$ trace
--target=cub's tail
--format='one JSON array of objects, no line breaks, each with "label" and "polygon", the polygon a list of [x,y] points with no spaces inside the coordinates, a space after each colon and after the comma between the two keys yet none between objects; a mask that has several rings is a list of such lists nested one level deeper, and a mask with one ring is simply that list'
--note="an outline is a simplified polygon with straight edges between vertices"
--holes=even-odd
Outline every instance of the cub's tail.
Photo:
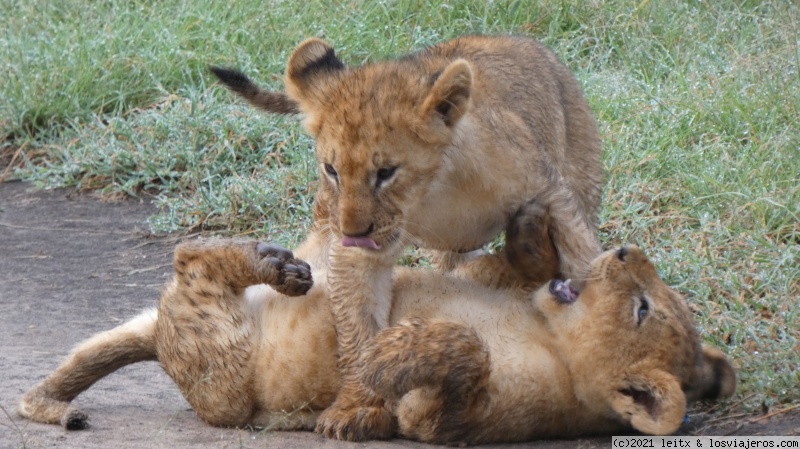
[{"label": "cub's tail", "polygon": [[490,372],[490,356],[484,343],[473,329],[458,323],[413,319],[383,330],[371,341],[359,360],[361,377],[367,386],[394,406],[401,434],[421,441],[441,444],[458,442],[469,443],[472,437],[466,429],[470,422],[478,420],[488,401],[487,389]]},{"label": "cub's tail", "polygon": [[52,424],[60,424],[68,430],[78,430],[86,427],[88,418],[85,413],[70,404],[73,399],[100,379],[124,366],[137,362],[157,359],[155,336],[157,309],[149,309],[114,329],[97,334],[77,346],[63,363],[43,381],[25,394],[18,407],[18,414],[35,421]]},{"label": "cub's tail", "polygon": [[283,92],[275,92],[266,90],[258,86],[254,83],[244,74],[236,70],[214,66],[210,66],[209,68],[219,80],[223,83],[231,90],[239,95],[246,100],[253,106],[269,112],[287,115],[300,113],[299,108],[297,103],[292,100]]}]

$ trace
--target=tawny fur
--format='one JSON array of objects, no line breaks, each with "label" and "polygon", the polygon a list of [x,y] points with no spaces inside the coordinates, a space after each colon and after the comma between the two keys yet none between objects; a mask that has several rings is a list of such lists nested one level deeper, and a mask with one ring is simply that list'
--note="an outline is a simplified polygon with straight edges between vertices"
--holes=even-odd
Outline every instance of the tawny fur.
[{"label": "tawny fur", "polygon": [[[337,236],[367,239],[380,249],[369,260],[383,259],[382,265],[394,263],[403,244],[414,243],[434,252],[433,262],[444,270],[455,269],[488,286],[526,285],[530,281],[511,266],[516,262],[507,250],[479,256],[469,255],[503,231],[519,208],[533,198],[545,206],[553,223],[551,234],[559,259],[558,271],[581,282],[592,259],[599,251],[595,219],[602,185],[600,144],[593,117],[575,78],[550,50],[528,38],[469,36],[440,44],[412,55],[358,67],[345,67],[331,46],[319,39],[307,39],[296,48],[286,64],[285,93],[264,91],[238,72],[213,67],[214,73],[233,90],[260,109],[281,113],[296,109],[302,114],[305,127],[315,139],[321,180],[315,207],[315,224]],[[334,247],[330,296],[339,337],[343,382],[341,397],[320,421],[320,428],[326,435],[358,440],[365,432],[354,423],[364,417],[373,437],[390,436],[390,421],[377,398],[348,396],[350,391],[367,391],[352,383],[350,365],[362,345],[386,322],[390,295],[385,277],[353,279],[348,266],[342,267],[345,283],[336,284],[336,263],[364,255],[363,251]]]},{"label": "tawny fur", "polygon": [[[439,272],[368,265],[368,257],[353,259],[354,279],[384,271],[391,275],[392,304],[386,328],[370,341],[351,365],[354,375],[372,390],[364,396],[377,395],[385,402],[393,432],[405,437],[436,443],[474,443],[516,441],[635,429],[646,433],[667,434],[677,430],[691,401],[732,395],[737,381],[733,369],[721,351],[702,346],[685,301],[659,279],[652,265],[637,247],[626,247],[599,255],[590,266],[590,275],[576,300],[567,303],[551,293],[550,283],[537,290],[489,288],[469,278]],[[255,425],[279,429],[312,429],[321,411],[332,404],[342,384],[337,369],[337,342],[330,301],[329,236],[315,230],[294,254],[273,246],[244,241],[195,241],[178,246],[175,257],[176,277],[162,295],[157,313],[150,311],[78,346],[57,370],[24,396],[18,411],[32,420],[82,427],[87,417],[68,403],[97,380],[125,364],[156,357],[177,384],[200,418],[219,426]],[[534,283],[545,282],[535,271],[547,273],[558,263],[552,244],[517,248]],[[548,232],[535,224],[548,220],[543,216],[518,228],[525,240]],[[314,284],[303,296],[287,297],[276,290],[298,295],[310,287],[309,265]],[[543,214],[542,210],[529,206],[528,214]]]},{"label": "tawny fur", "polygon": [[[501,232],[520,205],[534,198],[553,212],[554,236],[564,276],[576,278],[599,251],[596,236],[596,219],[602,185],[601,148],[593,116],[574,77],[552,52],[540,44],[524,37],[467,36],[397,59],[356,67],[346,67],[328,44],[314,37],[300,44],[289,59],[286,71],[286,93],[264,91],[239,72],[213,67],[214,73],[230,88],[255,106],[281,115],[296,110],[302,114],[307,129],[315,138],[322,181],[317,199],[315,218],[341,235],[362,235],[372,226],[370,237],[387,248],[397,239],[410,239],[428,249],[461,252],[477,249]],[[387,168],[397,168],[392,177],[378,182],[378,171]],[[275,96],[289,102],[275,107]],[[329,163],[336,173],[333,177],[324,167]]]}]

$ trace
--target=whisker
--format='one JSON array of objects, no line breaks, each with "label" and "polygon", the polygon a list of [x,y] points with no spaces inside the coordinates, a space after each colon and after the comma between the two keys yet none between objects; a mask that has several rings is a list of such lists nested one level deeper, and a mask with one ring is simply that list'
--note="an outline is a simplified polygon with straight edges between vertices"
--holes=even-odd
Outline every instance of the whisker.
[{"label": "whisker", "polygon": [[419,241],[414,236],[406,231],[407,225],[412,225],[420,228],[426,231],[428,231],[429,235],[433,236],[439,239],[439,243],[441,243],[441,246],[446,246],[445,244],[446,242],[444,238],[438,236],[431,228],[424,226],[417,222],[412,221],[404,218],[401,222],[400,226],[402,230],[403,230],[416,241],[413,243],[417,243]]},{"label": "whisker", "polygon": [[329,220],[320,220],[319,222],[315,223],[316,229],[323,238],[326,239],[329,246],[335,244],[338,239],[331,227]]},{"label": "whisker", "polygon": [[403,246],[411,246],[416,244],[414,237],[407,231],[403,228],[400,228],[396,238]]},{"label": "whisker", "polygon": [[570,278],[571,281],[576,282],[584,283],[590,281],[596,281],[601,279],[603,277],[599,276],[588,276],[586,277],[574,277]]}]

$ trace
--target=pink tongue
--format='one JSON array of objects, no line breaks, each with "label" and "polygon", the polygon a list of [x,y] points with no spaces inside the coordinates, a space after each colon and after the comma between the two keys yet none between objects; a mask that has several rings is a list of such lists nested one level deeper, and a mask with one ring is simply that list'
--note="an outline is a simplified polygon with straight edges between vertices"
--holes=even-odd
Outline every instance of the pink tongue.
[{"label": "pink tongue", "polygon": [[378,251],[381,247],[373,240],[367,237],[352,237],[344,236],[342,239],[342,246],[347,247],[355,247],[370,248]]}]

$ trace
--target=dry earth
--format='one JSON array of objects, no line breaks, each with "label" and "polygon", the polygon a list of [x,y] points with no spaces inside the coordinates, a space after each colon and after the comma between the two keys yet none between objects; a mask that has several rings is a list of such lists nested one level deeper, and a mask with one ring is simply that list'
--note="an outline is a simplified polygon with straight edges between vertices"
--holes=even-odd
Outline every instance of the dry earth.
[{"label": "dry earth", "polygon": [[[297,448],[306,447],[339,448],[369,447],[380,448],[420,448],[426,445],[401,440],[355,444],[332,441],[309,432],[253,432],[209,427],[198,420],[157,363],[143,363],[126,368],[106,378],[75,400],[91,416],[89,429],[70,433],[58,427],[27,422],[16,415],[16,404],[23,393],[49,373],[77,342],[118,324],[156,301],[160,287],[171,273],[171,249],[180,237],[151,235],[144,220],[156,210],[143,201],[106,202],[67,190],[38,191],[25,183],[0,183],[0,380],[0,448],[184,448],[201,446],[211,448]],[[692,416],[691,423],[681,430],[683,434],[800,435],[800,414],[797,410],[754,422],[750,416],[711,422],[702,414]],[[611,448],[610,437],[571,441],[547,441],[501,447],[574,448]]]}]

